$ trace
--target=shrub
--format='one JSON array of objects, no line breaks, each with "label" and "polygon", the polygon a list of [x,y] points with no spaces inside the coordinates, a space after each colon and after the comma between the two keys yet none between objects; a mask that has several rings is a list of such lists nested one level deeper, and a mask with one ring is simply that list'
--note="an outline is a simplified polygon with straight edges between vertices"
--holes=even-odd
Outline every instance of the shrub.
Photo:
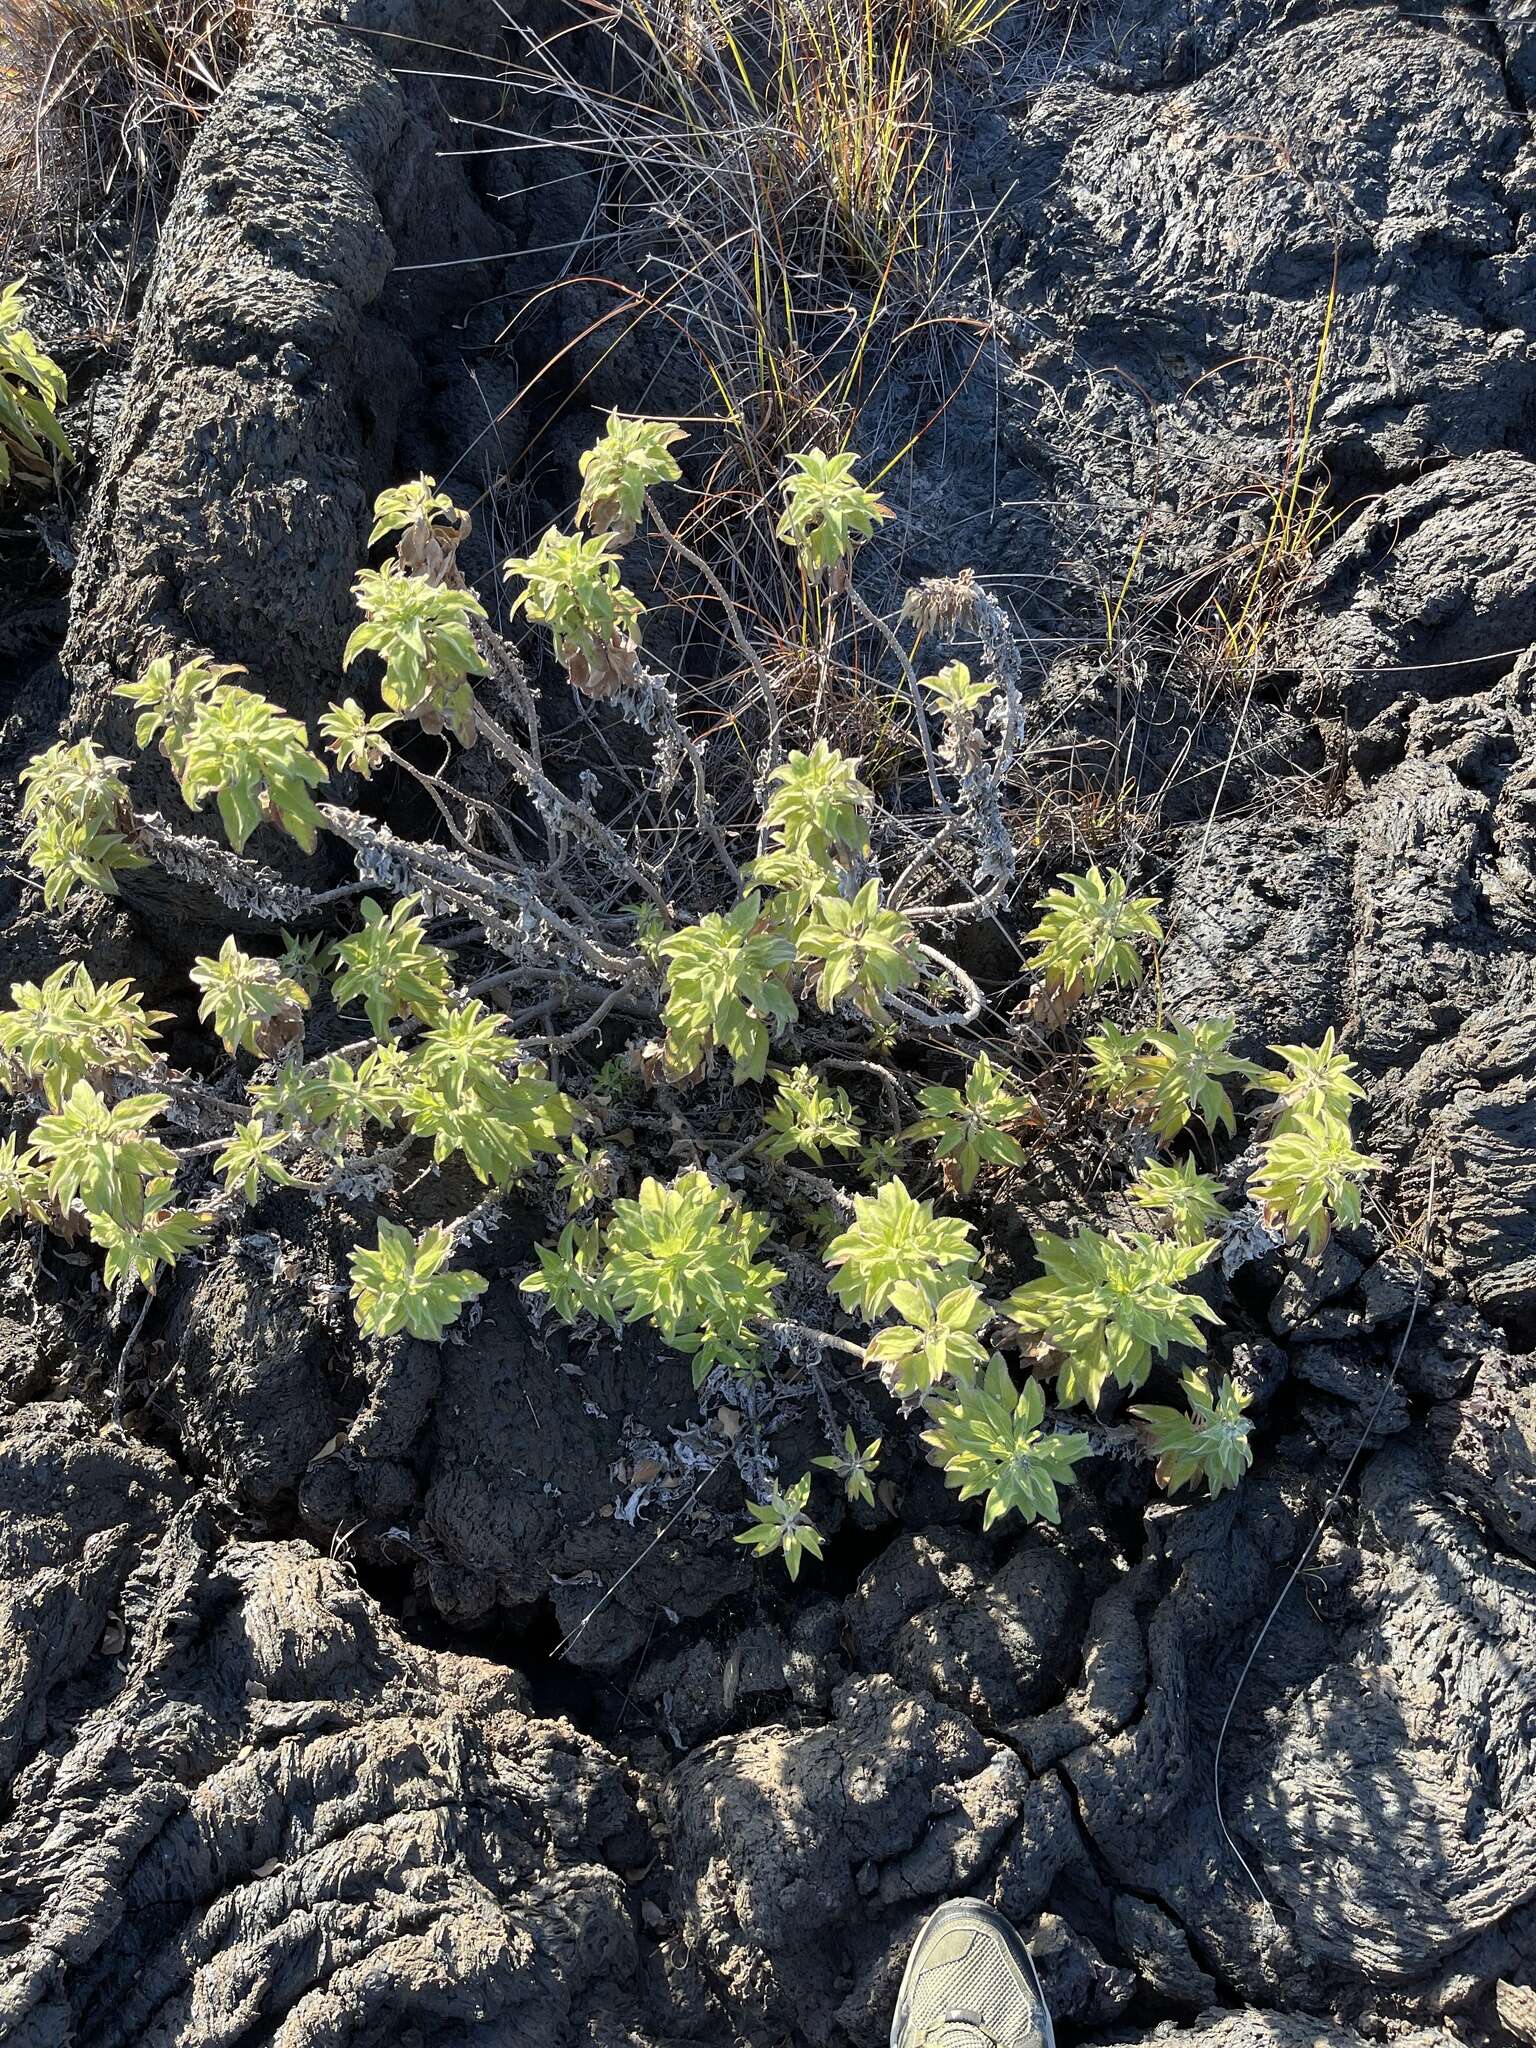
[{"label": "shrub", "polygon": [[1330,1026],[1317,1048],[1300,1045],[1273,1046],[1268,1049],[1282,1062],[1281,1068],[1259,1071],[1254,1075],[1254,1085],[1275,1095],[1274,1126],[1277,1131],[1298,1128],[1304,1119],[1348,1121],[1355,1103],[1364,1093],[1353,1077],[1352,1062],[1336,1048],[1334,1032]]},{"label": "shrub", "polygon": [[45,905],[57,909],[76,888],[89,888],[110,896],[118,893],[117,874],[148,864],[129,838],[134,825],[131,804],[120,774],[129,765],[119,758],[104,755],[90,739],[69,746],[61,742],[35,757],[21,772],[23,853],[43,879]]},{"label": "shrub", "polygon": [[803,1066],[777,1076],[776,1096],[763,1115],[765,1131],[757,1149],[767,1158],[782,1161],[799,1152],[819,1168],[828,1154],[847,1154],[859,1151],[859,1128],[846,1090],[828,1087],[809,1067]]},{"label": "shrub", "polygon": [[826,1012],[844,997],[874,1024],[883,1025],[890,1021],[883,999],[914,983],[918,978],[913,929],[901,913],[880,906],[880,881],[875,877],[863,885],[851,900],[828,892],[817,897],[798,933],[795,950],[800,961],[817,963],[810,979],[819,1007]]},{"label": "shrub", "polygon": [[781,848],[803,854],[824,877],[828,863],[834,859],[866,854],[869,846],[868,818],[874,795],[858,777],[858,763],[819,738],[808,751],[794,750],[771,772],[770,793],[761,818],[766,832]]},{"label": "shrub", "polygon": [[860,1450],[852,1425],[847,1425],[841,1449],[812,1459],[813,1464],[836,1475],[842,1481],[846,1499],[851,1503],[861,1503],[873,1507],[875,1503],[874,1475],[878,1468],[881,1441],[878,1437]]},{"label": "shrub", "polygon": [[1260,1168],[1249,1187],[1267,1221],[1280,1229],[1288,1242],[1306,1236],[1309,1255],[1316,1256],[1326,1243],[1334,1221],[1357,1225],[1361,1217],[1361,1179],[1380,1164],[1354,1149],[1349,1120],[1353,1106],[1362,1094],[1349,1059],[1337,1050],[1331,1028],[1317,1048],[1295,1045],[1270,1047],[1283,1066],[1255,1073],[1254,1085],[1274,1095],[1272,1133],[1262,1149]]},{"label": "shrub", "polygon": [[641,523],[647,492],[656,485],[678,481],[682,473],[670,447],[688,437],[680,428],[666,423],[641,419],[622,420],[616,411],[610,413],[604,436],[578,460],[582,482],[576,517],[595,534],[611,532],[620,546],[632,538]]},{"label": "shrub", "polygon": [[238,853],[264,820],[293,836],[306,853],[313,853],[322,819],[310,793],[328,780],[324,767],[309,751],[304,724],[275,709],[264,697],[241,686],[217,683],[193,707],[183,740],[177,744],[171,761],[187,805],[195,811],[212,795],[230,846]]},{"label": "shrub", "polygon": [[317,721],[323,739],[342,770],[358,774],[364,780],[369,780],[392,752],[387,735],[397,722],[391,714],[368,714],[355,698],[347,697],[340,704],[332,703]]},{"label": "shrub", "polygon": [[607,531],[591,535],[565,534],[550,528],[530,556],[508,560],[505,572],[523,579],[525,587],[514,600],[513,611],[525,611],[530,621],[550,628],[556,653],[574,687],[593,697],[607,698],[634,682],[639,660],[638,631],[643,608],[635,594],[621,583],[616,537]]},{"label": "shrub", "polygon": [[295,1178],[281,1162],[285,1139],[282,1131],[268,1131],[260,1118],[255,1117],[237,1127],[233,1136],[218,1154],[214,1163],[215,1171],[223,1178],[227,1194],[238,1192],[247,1204],[255,1202],[266,1183],[279,1186],[293,1185]]},{"label": "shrub", "polygon": [[846,584],[849,559],[857,543],[872,536],[877,524],[893,517],[889,507],[855,480],[856,457],[848,452],[830,455],[818,450],[791,457],[793,469],[782,485],[783,509],[775,534],[794,550],[808,579],[828,578],[836,589]]},{"label": "shrub", "polygon": [[1035,1249],[1044,1273],[1014,1292],[1004,1310],[1025,1332],[1042,1336],[1061,1358],[1058,1389],[1061,1400],[1096,1407],[1109,1379],[1128,1389],[1138,1387],[1147,1379],[1154,1356],[1163,1357],[1173,1345],[1205,1350],[1199,1320],[1218,1320],[1207,1303],[1180,1290],[1215,1248],[1212,1242],[1169,1243],[1138,1234],[1128,1239],[1083,1228],[1068,1239],[1044,1230],[1036,1234]]},{"label": "shrub", "polygon": [[[446,584],[462,589],[455,553],[471,531],[470,515],[455,506],[449,494],[437,490],[434,478],[423,475],[404,485],[382,491],[375,501],[373,523],[367,540],[370,548],[385,539],[396,537],[396,560],[408,574],[424,579],[430,585]],[[466,608],[465,617],[475,615]]]},{"label": "shrub", "polygon": [[873,1318],[889,1306],[899,1285],[930,1289],[965,1278],[978,1257],[968,1225],[961,1219],[935,1216],[932,1203],[913,1198],[899,1177],[884,1184],[874,1195],[853,1197],[853,1223],[829,1243],[825,1259],[834,1272],[830,1290],[845,1308]]},{"label": "shrub", "polygon": [[35,1153],[22,1153],[17,1138],[13,1135],[0,1141],[0,1220],[42,1224],[50,1221],[51,1213],[48,1197],[47,1176]]},{"label": "shrub", "polygon": [[178,1259],[206,1243],[211,1221],[209,1214],[177,1209],[163,1201],[173,1186],[169,1176],[147,1182],[145,1208],[136,1221],[128,1221],[113,1213],[94,1212],[88,1217],[91,1241],[106,1251],[102,1274],[108,1287],[119,1287],[136,1283],[153,1292],[162,1271],[174,1266]]},{"label": "shrub", "polygon": [[[1017,723],[1006,632],[967,579],[916,592],[907,614],[918,636],[976,628],[989,666],[980,678],[950,662],[923,686],[947,727],[936,750],[914,728],[892,794],[821,734],[783,730],[766,702],[750,796],[722,811],[706,760],[663,675],[644,666],[616,580],[621,542],[672,479],[674,431],[614,421],[584,472],[583,533],[544,557],[598,562],[597,596],[530,580],[526,614],[547,620],[571,680],[591,684],[594,658],[628,675],[621,706],[652,737],[652,761],[621,829],[575,798],[513,657],[451,579],[461,515],[427,477],[380,498],[375,537],[402,539],[379,576],[411,659],[381,644],[391,717],[348,699],[321,726],[339,759],[370,773],[388,756],[391,718],[431,707],[488,751],[516,793],[511,805],[430,778],[448,833],[426,844],[321,795],[327,778],[302,726],[207,658],[157,663],[123,692],[195,811],[212,798],[228,847],[135,815],[116,762],[87,742],[48,750],[25,771],[27,847],[51,903],[157,857],[268,926],[299,925],[265,958],[230,938],[191,968],[201,1012],[235,1064],[200,1082],[172,1067],[137,992],[68,965],[16,990],[0,1021],[0,1080],[36,1122],[0,1150],[0,1215],[96,1243],[111,1287],[144,1287],[274,1189],[376,1203],[376,1238],[352,1254],[353,1314],[365,1338],[442,1340],[486,1282],[456,1264],[457,1246],[494,1225],[511,1190],[551,1220],[522,1288],[532,1310],[589,1329],[642,1325],[690,1366],[703,1398],[751,1416],[737,1461],[757,1498],[743,1541],[796,1571],[822,1551],[810,1505],[818,1470],[867,1507],[880,1445],[837,1409],[842,1384],[818,1372],[829,1350],[867,1370],[920,1414],[934,1460],[989,1524],[1010,1511],[1051,1520],[1085,1457],[1126,1453],[1135,1431],[1097,1416],[1067,1428],[1066,1408],[1102,1409],[1176,1352],[1203,1353],[1215,1311],[1189,1288],[1224,1228],[1219,1184],[1189,1157],[1153,1157],[1128,1191],[1157,1231],[1033,1230],[1038,1275],[993,1299],[984,1218],[1029,1170],[1026,1033],[1004,1038],[989,994],[934,942],[953,924],[993,914],[1011,868],[997,856]],[[1331,1219],[1360,1215],[1349,1062],[1333,1046],[1280,1048],[1262,1072],[1232,1054],[1233,1019],[1160,1020],[1139,1034],[1106,1021],[1084,1041],[1091,1091],[1168,1147],[1198,1121],[1212,1140],[1236,1132],[1235,1080],[1274,1097],[1250,1192],[1284,1231],[1318,1249]],[[1114,872],[1064,876],[1042,901],[1030,943],[1043,988],[1066,1005],[1136,983],[1160,931],[1154,904]],[[1251,1452],[1240,1390],[1186,1371],[1187,1408],[1136,1411],[1165,1485],[1233,1485]],[[834,571],[878,522],[848,463],[805,460],[785,536],[880,648],[912,658]],[[334,943],[326,935],[351,888],[309,894],[243,851],[268,830],[313,846],[321,829],[351,851],[369,894]],[[809,1386],[826,1422],[827,1452],[785,1488],[762,1433]],[[326,1004],[367,1019],[355,1041],[306,1060],[303,1022]],[[474,700],[474,679],[492,671],[508,681],[511,731]],[[446,660],[431,620],[469,636]],[[930,770],[940,808],[909,805]],[[950,880],[924,904],[936,851]],[[398,1216],[400,1175],[410,1176],[411,1228]],[[945,1213],[946,1192],[972,1198],[970,1215]],[[1031,1367],[1017,1384],[1004,1351]]]},{"label": "shrub", "polygon": [[458,1153],[481,1182],[501,1188],[510,1184],[541,1156],[554,1153],[576,1128],[580,1111],[536,1063],[521,1063],[513,1076],[505,1068],[518,1054],[516,1043],[506,1036],[506,1020],[474,998],[445,1012],[426,1033],[400,1069],[401,1102],[412,1131],[433,1141],[433,1157],[441,1163]]},{"label": "shrub", "polygon": [[1224,1221],[1228,1214],[1216,1179],[1198,1169],[1193,1160],[1187,1159],[1170,1164],[1153,1164],[1143,1169],[1127,1190],[1130,1201],[1144,1210],[1166,1216],[1176,1240],[1190,1245],[1211,1239],[1212,1228]]},{"label": "shrub", "polygon": [[1235,1110],[1223,1083],[1229,1077],[1253,1078],[1252,1065],[1228,1053],[1227,1046],[1237,1027],[1231,1018],[1207,1018],[1188,1026],[1179,1023],[1146,1033],[1131,1089],[1132,1098],[1159,1138],[1172,1138],[1196,1115],[1211,1132],[1219,1128],[1235,1134]]},{"label": "shrub", "polygon": [[1288,1241],[1306,1236],[1309,1254],[1315,1256],[1326,1244],[1334,1220],[1351,1226],[1361,1221],[1360,1177],[1372,1170],[1377,1163],[1355,1150],[1347,1123],[1341,1119],[1300,1113],[1290,1125],[1273,1136],[1264,1147],[1260,1169],[1249,1185],[1267,1221],[1279,1228]]},{"label": "shrub", "polygon": [[752,1526],[735,1537],[737,1542],[751,1546],[758,1558],[781,1554],[791,1581],[797,1579],[804,1554],[819,1559],[823,1556],[822,1538],[806,1514],[812,1479],[808,1472],[785,1493],[775,1484],[766,1501],[747,1504]]},{"label": "shrub", "polygon": [[520,1285],[526,1293],[546,1296],[552,1310],[562,1321],[574,1325],[587,1316],[618,1330],[620,1318],[603,1271],[603,1236],[596,1225],[565,1224],[556,1247],[537,1245],[538,1270],[525,1276]]},{"label": "shrub", "polygon": [[906,1138],[934,1140],[936,1161],[951,1165],[961,1193],[970,1192],[983,1168],[989,1165],[1022,1166],[1026,1155],[1009,1128],[1023,1120],[1033,1107],[1027,1096],[1013,1092],[993,1069],[987,1053],[978,1053],[961,1091],[948,1086],[929,1086],[919,1090],[919,1099],[927,1114],[907,1129]]},{"label": "shrub", "polygon": [[1237,1024],[1232,1018],[1207,1018],[1189,1026],[1179,1021],[1135,1035],[1106,1024],[1086,1041],[1090,1059],[1089,1087],[1117,1106],[1128,1109],[1159,1138],[1166,1141],[1178,1135],[1197,1116],[1210,1129],[1236,1133],[1234,1103],[1223,1084],[1232,1077],[1255,1081],[1258,1070],[1226,1050]]},{"label": "shrub", "polygon": [[666,1003],[663,1014],[668,1065],[679,1077],[694,1073],[717,1047],[731,1055],[736,1081],[763,1079],[773,1031],[792,1023],[798,1009],[783,977],[796,958],[796,946],[763,919],[761,897],[751,892],[728,914],[713,913],[662,942],[659,949],[668,962]]},{"label": "shrub", "polygon": [[924,1395],[947,1381],[965,1380],[973,1368],[986,1362],[987,1351],[979,1336],[995,1315],[976,1286],[967,1282],[950,1288],[931,1278],[924,1281],[899,1281],[891,1288],[889,1306],[899,1319],[877,1331],[866,1349],[866,1363],[879,1366],[892,1392],[903,1397]]},{"label": "shrub", "polygon": [[141,750],[158,739],[159,750],[179,780],[185,772],[186,741],[198,711],[227,678],[247,672],[234,664],[216,664],[204,657],[195,657],[176,669],[168,655],[154,659],[137,682],[120,685],[114,693],[139,708],[135,726],[135,743]]},{"label": "shrub", "polygon": [[260,1058],[272,1058],[303,1037],[302,1013],[310,1001],[301,984],[284,974],[278,962],[258,959],[242,951],[231,934],[223,942],[217,958],[197,958],[188,977],[203,993],[198,1018],[211,1022],[227,1053],[243,1049]]},{"label": "shrub", "polygon": [[147,1135],[145,1127],[170,1105],[164,1094],[144,1094],[113,1105],[87,1081],[81,1079],[68,1092],[58,1110],[37,1120],[32,1136],[32,1148],[45,1171],[48,1196],[65,1218],[75,1206],[88,1219],[104,1215],[126,1227],[143,1223],[148,1190],[177,1169],[178,1159],[162,1142]]},{"label": "shrub", "polygon": [[637,1200],[616,1200],[605,1240],[603,1278],[610,1299],[628,1322],[648,1318],[667,1342],[692,1359],[696,1386],[721,1364],[737,1375],[756,1375],[759,1344],[753,1328],[773,1315],[773,1289],[783,1277],[781,1269],[756,1260],[755,1254],[770,1234],[765,1219],[738,1206],[703,1173],[694,1169],[668,1187],[649,1176],[641,1184]]},{"label": "shrub", "polygon": [[361,906],[362,929],[339,942],[335,950],[337,970],[332,993],[338,1009],[361,1000],[374,1035],[383,1040],[395,1018],[412,1017],[428,1024],[437,1021],[451,987],[449,956],[426,940],[424,920],[416,914],[420,898],[410,895],[386,912],[374,898],[365,898]]}]

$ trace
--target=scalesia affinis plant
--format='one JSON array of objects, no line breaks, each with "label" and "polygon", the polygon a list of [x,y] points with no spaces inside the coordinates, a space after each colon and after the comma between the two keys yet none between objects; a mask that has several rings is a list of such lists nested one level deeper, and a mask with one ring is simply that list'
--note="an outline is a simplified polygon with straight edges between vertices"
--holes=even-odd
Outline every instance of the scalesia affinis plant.
[{"label": "scalesia affinis plant", "polygon": [[[549,1227],[498,1308],[682,1358],[755,1497],[741,1542],[796,1574],[823,1554],[812,1494],[877,1515],[882,1445],[909,1414],[944,1478],[992,1524],[1008,1514],[1054,1522],[1086,1459],[1146,1451],[1167,1488],[1234,1486],[1253,1455],[1245,1389],[1204,1366],[1237,1163],[1221,1160],[1245,1092],[1267,1095],[1246,1193],[1278,1236],[1318,1251],[1331,1227],[1358,1223],[1366,1158],[1349,1131],[1360,1089],[1333,1038],[1244,1059],[1232,1017],[1176,1017],[1155,1006],[1159,905],[1110,867],[1058,874],[1022,935],[1023,1029],[945,948],[950,929],[1003,916],[1019,858],[1006,797],[1020,763],[1019,662],[1001,608],[967,576],[919,587],[899,614],[917,636],[979,640],[976,672],[957,656],[923,676],[855,585],[890,513],[847,451],[797,454],[781,479],[778,536],[816,609],[904,671],[869,759],[841,748],[783,701],[726,586],[711,585],[755,679],[762,722],[728,791],[709,734],[645,647],[624,551],[636,538],[698,566],[657,505],[682,477],[676,426],[615,415],[582,462],[574,525],[551,528],[509,563],[518,622],[549,642],[551,689],[603,732],[638,727],[609,750],[621,797],[553,753],[534,690],[457,566],[469,518],[429,476],[381,493],[369,545],[393,550],[359,574],[347,666],[358,687],[317,720],[335,782],[303,722],[204,651],[161,656],[119,691],[185,801],[176,820],[137,807],[126,763],[84,738],[40,753],[23,773],[24,846],[49,908],[134,887],[156,864],[230,906],[230,933],[190,960],[181,994],[98,979],[76,959],[14,987],[0,1018],[0,1080],[17,1126],[0,1141],[0,1219],[95,1246],[109,1288],[154,1290],[263,1204],[287,1232],[306,1203],[346,1195],[354,1320],[369,1342],[471,1343],[486,1282],[471,1251],[511,1217],[542,1211]],[[1063,1070],[1131,1206],[1047,1228],[1028,1204]],[[782,1473],[765,1423],[815,1401],[828,1446],[798,1477]],[[444,823],[428,840],[396,830],[398,786]],[[208,1036],[195,1071],[173,1057],[195,1014]],[[1124,1406],[1156,1373],[1184,1404]],[[327,860],[312,889],[294,881],[297,853]],[[994,1224],[1005,1203],[1020,1225],[1007,1251]]]}]

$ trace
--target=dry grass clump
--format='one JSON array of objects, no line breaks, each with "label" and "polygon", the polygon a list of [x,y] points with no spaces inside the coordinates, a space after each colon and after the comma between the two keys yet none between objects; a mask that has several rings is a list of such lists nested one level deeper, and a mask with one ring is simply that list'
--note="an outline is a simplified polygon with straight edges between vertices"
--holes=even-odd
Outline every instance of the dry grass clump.
[{"label": "dry grass clump", "polygon": [[1311,474],[1312,445],[1319,402],[1324,388],[1338,294],[1337,263],[1325,307],[1322,327],[1300,431],[1292,434],[1292,452],[1279,483],[1258,483],[1253,497],[1261,520],[1262,534],[1235,576],[1228,603],[1212,599],[1221,658],[1236,678],[1249,681],[1259,670],[1296,586],[1339,523],[1331,505],[1330,480]]},{"label": "dry grass clump", "polygon": [[[1008,4],[992,0],[613,0],[592,38],[589,14],[541,34],[512,21],[521,52],[497,78],[527,124],[500,146],[474,121],[476,153],[568,150],[592,180],[596,203],[565,261],[573,286],[600,309],[578,340],[584,362],[570,401],[581,408],[584,381],[644,329],[638,360],[659,365],[666,390],[703,395],[687,415],[695,488],[677,534],[710,567],[778,676],[780,702],[870,761],[911,743],[890,728],[890,687],[870,671],[889,655],[803,578],[773,533],[788,458],[811,449],[857,452],[875,486],[945,410],[986,343],[986,318],[962,292],[983,227],[953,192],[945,68],[956,59],[975,60]],[[761,674],[738,657],[716,589],[686,576],[670,591],[695,713],[714,731],[739,735],[743,765],[760,744]],[[508,333],[542,316],[525,300]],[[551,383],[569,389],[568,370],[551,363]],[[657,403],[639,389],[620,405]]]},{"label": "dry grass clump", "polygon": [[125,188],[139,201],[152,199],[173,175],[203,114],[231,77],[249,32],[249,0],[6,0],[0,11],[0,215],[8,237],[27,223],[78,222]]},{"label": "dry grass clump", "polygon": [[645,0],[623,0],[614,22],[633,30],[647,101],[664,124],[671,117],[691,187],[703,176],[741,221],[752,223],[769,249],[768,271],[794,256],[855,284],[913,294],[925,283],[945,201],[946,165],[941,135],[930,120],[936,74],[945,61],[979,44],[1006,8],[971,0],[767,0],[749,7],[712,0],[676,0],[659,12]]}]

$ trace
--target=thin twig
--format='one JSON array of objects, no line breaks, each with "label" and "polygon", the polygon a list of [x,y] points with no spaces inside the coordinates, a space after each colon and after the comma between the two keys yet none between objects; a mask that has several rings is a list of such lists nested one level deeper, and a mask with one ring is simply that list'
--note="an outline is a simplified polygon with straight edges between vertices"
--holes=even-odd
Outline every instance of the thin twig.
[{"label": "thin twig", "polygon": [[890,626],[868,605],[856,587],[850,584],[849,595],[856,613],[881,637],[897,663],[906,685],[934,801],[941,810],[948,812],[951,807],[941,788],[938,766],[929,723],[916,676],[910,660]]},{"label": "thin twig", "polygon": [[120,1354],[115,1373],[111,1412],[113,1424],[120,1428],[122,1424],[125,1399],[127,1364],[144,1325],[154,1298],[153,1294],[146,1290],[138,1314]]},{"label": "thin twig", "polygon": [[746,632],[737,606],[706,559],[673,533],[648,495],[647,505],[653,525],[665,542],[702,575],[724,612],[732,637],[759,684],[768,718],[767,763],[771,767],[777,763],[782,710],[774,683]]}]

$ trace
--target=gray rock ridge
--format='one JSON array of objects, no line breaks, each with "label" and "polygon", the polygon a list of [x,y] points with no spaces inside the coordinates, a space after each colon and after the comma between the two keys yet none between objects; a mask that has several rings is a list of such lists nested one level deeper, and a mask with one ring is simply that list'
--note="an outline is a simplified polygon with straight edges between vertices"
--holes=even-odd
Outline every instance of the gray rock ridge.
[{"label": "gray rock ridge", "polygon": [[[0,1456],[25,1472],[31,1511],[7,1545],[0,1595],[11,1700],[5,1721],[31,1738],[0,1806],[0,2036],[19,2043],[134,2048],[151,2041],[370,2044],[409,2033],[454,2045],[503,2038],[563,2048],[574,2021],[633,1995],[636,1940],[621,1871],[644,1855],[646,1837],[613,1759],[566,1723],[529,1719],[516,1675],[474,1656],[413,1648],[344,1568],[303,1543],[252,1542],[224,1535],[206,1498],[183,1494],[154,1456],[98,1438],[81,1410],[25,1410],[0,1433]],[[114,1494],[126,1516],[107,1531],[91,1529]]]},{"label": "gray rock ridge", "polygon": [[[160,654],[181,662],[200,652],[249,670],[251,686],[308,721],[337,693],[342,647],[355,619],[350,587],[364,556],[372,497],[396,478],[397,443],[420,391],[419,347],[492,272],[454,267],[509,247],[509,230],[482,210],[433,124],[430,103],[391,71],[430,30],[414,6],[363,0],[343,8],[318,0],[262,0],[248,59],[201,128],[163,227],[118,418],[81,538],[63,664],[72,689],[71,726],[134,760],[131,709],[112,695]],[[152,752],[136,762],[132,783],[138,801],[193,829],[163,763]],[[297,855],[278,835],[263,835],[262,858],[297,874]]]}]

